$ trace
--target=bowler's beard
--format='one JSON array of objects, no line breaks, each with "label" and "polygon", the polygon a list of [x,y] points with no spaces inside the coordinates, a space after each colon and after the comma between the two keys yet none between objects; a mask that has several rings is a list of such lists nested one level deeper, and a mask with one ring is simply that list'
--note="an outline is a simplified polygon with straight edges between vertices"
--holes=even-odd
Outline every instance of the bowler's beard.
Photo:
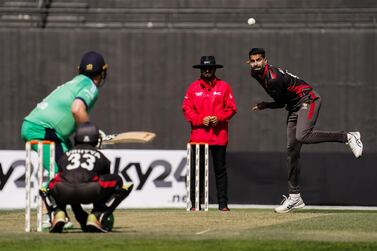
[{"label": "bowler's beard", "polygon": [[263,74],[264,68],[260,68],[262,69],[250,69],[250,72],[251,76],[261,76]]}]

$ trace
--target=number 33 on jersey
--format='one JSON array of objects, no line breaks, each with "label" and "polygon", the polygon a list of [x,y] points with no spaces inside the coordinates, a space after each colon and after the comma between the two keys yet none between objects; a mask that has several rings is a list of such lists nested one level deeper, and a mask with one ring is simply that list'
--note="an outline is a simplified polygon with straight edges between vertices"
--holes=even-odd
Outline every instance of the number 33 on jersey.
[{"label": "number 33 on jersey", "polygon": [[59,161],[59,169],[61,173],[61,178],[68,182],[75,184],[76,183],[87,182],[92,180],[96,176],[110,173],[110,161],[99,151],[93,147],[86,145],[82,145],[65,153]]}]

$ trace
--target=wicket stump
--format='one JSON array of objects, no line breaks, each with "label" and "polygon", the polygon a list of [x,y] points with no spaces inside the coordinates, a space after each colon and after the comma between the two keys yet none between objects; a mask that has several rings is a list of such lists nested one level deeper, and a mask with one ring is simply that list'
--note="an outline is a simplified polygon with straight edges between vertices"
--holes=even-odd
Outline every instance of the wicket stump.
[{"label": "wicket stump", "polygon": [[195,154],[195,204],[195,211],[200,211],[200,170],[202,167],[200,167],[201,160],[201,156],[200,151],[201,146],[204,146],[204,211],[208,211],[209,183],[209,147],[207,143],[187,143],[187,163],[186,161],[187,168],[186,185],[187,195],[187,199],[186,210],[189,211],[193,206],[191,200],[191,170],[192,166],[191,162],[192,148],[194,148]]},{"label": "wicket stump", "polygon": [[[52,179],[54,177],[55,165],[55,143],[51,141],[45,140],[39,141],[37,140],[27,141],[25,146],[26,150],[25,181],[26,196],[25,217],[25,232],[31,232],[31,184],[32,166],[31,159],[32,145],[37,145],[38,160],[37,181],[37,189],[38,189],[42,186],[43,180],[43,170],[44,172],[43,163],[43,145],[48,144],[50,147],[50,175],[49,179]],[[42,201],[37,190],[37,229],[38,233],[42,231]]]}]

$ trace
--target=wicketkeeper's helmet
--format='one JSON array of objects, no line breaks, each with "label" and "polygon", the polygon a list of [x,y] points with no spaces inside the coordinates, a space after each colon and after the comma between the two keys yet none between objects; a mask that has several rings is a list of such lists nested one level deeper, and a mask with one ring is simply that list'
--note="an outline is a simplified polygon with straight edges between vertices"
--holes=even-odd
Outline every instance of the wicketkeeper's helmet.
[{"label": "wicketkeeper's helmet", "polygon": [[88,144],[94,146],[96,146],[98,142],[99,138],[99,130],[93,123],[89,122],[85,122],[85,123],[80,124],[76,130],[76,133],[74,137],[75,145],[84,144]]}]

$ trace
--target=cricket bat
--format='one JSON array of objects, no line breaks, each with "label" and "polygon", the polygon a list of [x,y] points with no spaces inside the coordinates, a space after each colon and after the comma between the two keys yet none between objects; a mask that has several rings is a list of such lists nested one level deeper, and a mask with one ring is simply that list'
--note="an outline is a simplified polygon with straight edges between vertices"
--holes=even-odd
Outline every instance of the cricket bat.
[{"label": "cricket bat", "polygon": [[122,132],[124,133],[106,135],[102,140],[102,145],[114,144],[135,143],[146,143],[151,141],[155,138],[156,134],[152,132],[140,131],[132,131],[128,132]]}]

